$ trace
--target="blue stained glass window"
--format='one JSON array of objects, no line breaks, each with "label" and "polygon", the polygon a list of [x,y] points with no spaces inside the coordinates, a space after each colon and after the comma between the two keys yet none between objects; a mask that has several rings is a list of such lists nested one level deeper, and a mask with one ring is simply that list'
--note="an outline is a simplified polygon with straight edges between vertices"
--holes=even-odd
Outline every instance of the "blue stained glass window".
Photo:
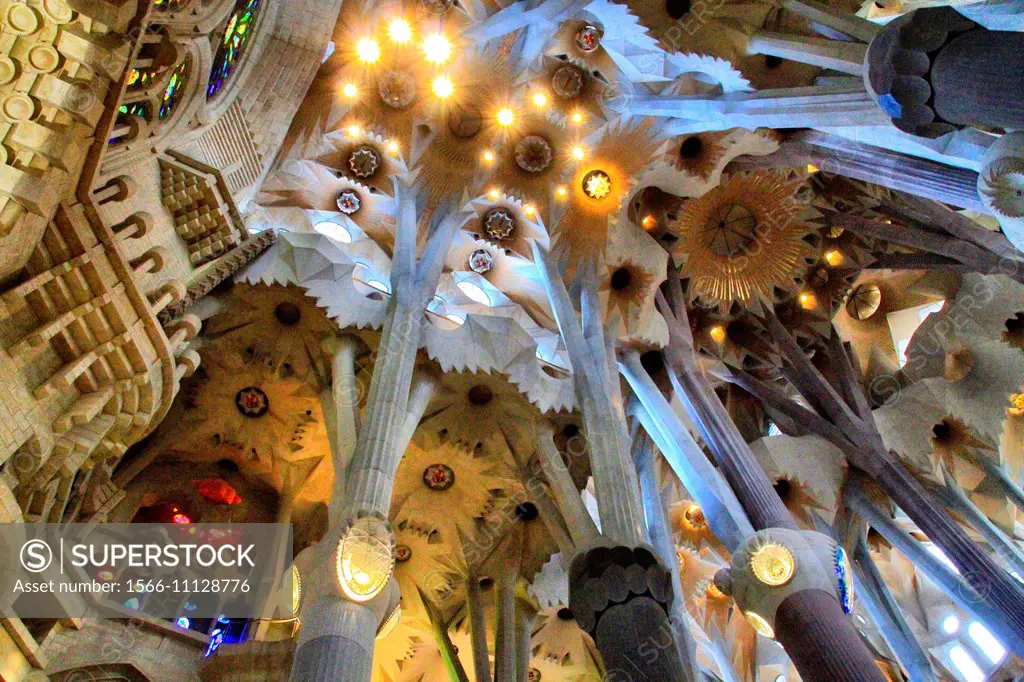
[{"label": "blue stained glass window", "polygon": [[207,97],[212,98],[222,89],[228,78],[234,71],[252,38],[254,26],[260,6],[260,0],[237,0],[236,7],[229,18],[216,49],[207,90]]}]

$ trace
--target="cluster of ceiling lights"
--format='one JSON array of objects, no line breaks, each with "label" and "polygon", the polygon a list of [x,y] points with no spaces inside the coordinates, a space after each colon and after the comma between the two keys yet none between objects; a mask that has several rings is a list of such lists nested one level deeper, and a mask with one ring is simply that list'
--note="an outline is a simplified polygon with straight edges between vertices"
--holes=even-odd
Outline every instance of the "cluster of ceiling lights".
[{"label": "cluster of ceiling lights", "polygon": [[[454,51],[452,44],[443,33],[431,33],[424,36],[420,45],[424,61],[439,67],[450,62]],[[591,171],[583,182],[583,193],[592,200],[600,201],[611,195],[611,184],[609,176],[602,171]],[[369,66],[380,62],[383,53],[381,43],[373,36],[363,36],[355,42],[355,53],[358,60]],[[393,44],[403,46],[410,44],[414,38],[414,29],[404,17],[392,18],[387,27],[387,36]],[[449,74],[441,73],[435,76],[431,84],[431,91],[438,99],[447,100],[455,94],[456,86]],[[596,48],[601,33],[597,29],[588,25],[581,29],[576,39],[581,51],[589,52]],[[506,106],[499,109],[494,115],[499,128],[508,130],[514,127],[518,119],[517,113],[510,107]],[[549,93],[537,89],[530,96],[530,100],[537,109],[545,109],[550,103]],[[341,90],[345,98],[355,100],[360,94],[359,85],[354,82],[345,82]],[[574,145],[567,152],[575,162],[582,162],[588,155],[582,146]],[[480,157],[483,164],[492,165],[498,161],[493,150],[485,150]],[[566,187],[559,185],[554,188],[554,198],[559,201],[567,200],[569,194]],[[577,126],[584,124],[585,117],[582,111],[575,111],[568,117],[571,123]],[[355,137],[361,133],[359,126],[354,124],[349,127],[349,135]],[[388,147],[390,152],[398,153],[397,141],[390,141]],[[527,206],[527,214],[531,215],[536,210],[531,206]]]}]

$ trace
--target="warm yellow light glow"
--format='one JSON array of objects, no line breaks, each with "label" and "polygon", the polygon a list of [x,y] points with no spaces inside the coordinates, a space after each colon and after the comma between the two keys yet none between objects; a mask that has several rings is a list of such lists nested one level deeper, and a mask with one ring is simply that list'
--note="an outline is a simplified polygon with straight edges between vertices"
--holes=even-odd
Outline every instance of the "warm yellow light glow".
[{"label": "warm yellow light glow", "polygon": [[548,102],[548,98],[546,94],[542,92],[537,92],[533,94],[532,100],[535,106],[542,108],[546,106]]},{"label": "warm yellow light glow", "polygon": [[683,513],[682,520],[685,525],[692,531],[702,531],[708,529],[708,524],[701,507],[695,502],[687,506]]},{"label": "warm yellow light glow", "polygon": [[577,146],[573,148],[571,153],[574,159],[579,160],[583,160],[585,156],[585,150],[581,147]]},{"label": "warm yellow light glow", "polygon": [[412,30],[408,22],[401,18],[395,18],[389,25],[389,34],[391,39],[395,42],[400,44],[404,44],[409,42],[412,36]]},{"label": "warm yellow light glow", "polygon": [[817,173],[820,169],[816,166],[812,164],[808,164],[807,167],[807,172],[811,174]]},{"label": "warm yellow light glow", "polygon": [[510,108],[502,108],[497,115],[497,120],[500,126],[505,127],[511,126],[515,120],[515,114]]},{"label": "warm yellow light glow", "polygon": [[715,325],[708,331],[709,335],[715,342],[719,344],[723,343],[726,337],[726,331],[722,325]]},{"label": "warm yellow light glow", "polygon": [[585,194],[589,197],[596,200],[600,200],[608,197],[612,189],[612,185],[610,177],[602,171],[592,171],[585,176],[583,186]]},{"label": "warm yellow light glow", "polygon": [[750,624],[758,634],[770,638],[774,638],[775,634],[773,629],[767,621],[757,613],[748,610],[744,615]]},{"label": "warm yellow light glow", "polygon": [[1017,394],[1012,394],[1010,398],[1010,404],[1009,413],[1013,416],[1024,416],[1024,393]]},{"label": "warm yellow light glow", "polygon": [[578,111],[573,113],[571,117],[571,121],[576,125],[581,125],[584,120],[584,115]]},{"label": "warm yellow light glow", "polygon": [[751,570],[757,579],[767,585],[775,587],[787,584],[793,577],[795,570],[795,559],[788,548],[778,542],[771,542],[758,547],[751,555]]},{"label": "warm yellow light glow", "polygon": [[556,196],[560,199],[563,199],[567,197],[568,191],[565,186],[557,186],[555,192]]},{"label": "warm yellow light glow", "polygon": [[805,292],[799,295],[798,300],[801,307],[805,309],[813,309],[816,305],[816,298],[813,293]]},{"label": "warm yellow light glow", "polygon": [[374,39],[366,37],[359,40],[356,45],[356,52],[359,59],[367,64],[377,62],[380,58],[381,53],[379,45]]},{"label": "warm yellow light glow", "polygon": [[445,36],[441,34],[432,34],[425,39],[423,45],[424,54],[427,61],[438,64],[442,64],[448,61],[451,56],[451,45]]},{"label": "warm yellow light glow", "polygon": [[345,532],[339,544],[336,556],[336,571],[340,586],[347,597],[356,602],[365,602],[371,600],[385,588],[393,573],[394,563],[393,540],[390,529],[384,521],[375,517],[363,517],[354,522]]},{"label": "warm yellow light glow", "polygon": [[454,88],[451,80],[445,76],[440,76],[434,80],[432,86],[434,94],[439,98],[445,99],[452,95]]},{"label": "warm yellow light glow", "polygon": [[657,220],[652,214],[648,214],[641,220],[641,224],[644,229],[648,231],[654,229],[657,225]]},{"label": "warm yellow light glow", "polygon": [[493,188],[488,191],[488,197],[492,200],[497,200],[500,196],[500,190],[497,188]]},{"label": "warm yellow light glow", "polygon": [[535,207],[531,204],[527,204],[524,208],[524,212],[527,216],[532,217],[536,212]]},{"label": "warm yellow light glow", "polygon": [[482,155],[483,160],[488,163],[492,163],[495,159],[495,155],[493,151],[487,150]]},{"label": "warm yellow light glow", "polygon": [[361,132],[361,128],[357,125],[353,124],[347,128],[347,132],[350,137],[356,137],[360,136]]},{"label": "warm yellow light glow", "polygon": [[843,261],[843,257],[841,252],[835,249],[832,249],[825,253],[824,257],[827,263],[832,266],[836,266],[840,265]]},{"label": "warm yellow light glow", "polygon": [[355,98],[358,94],[358,89],[355,84],[350,82],[344,85],[342,91],[344,96],[348,98]]},{"label": "warm yellow light glow", "polygon": [[397,141],[391,139],[387,145],[388,151],[393,154],[397,154],[399,150],[399,145]]}]

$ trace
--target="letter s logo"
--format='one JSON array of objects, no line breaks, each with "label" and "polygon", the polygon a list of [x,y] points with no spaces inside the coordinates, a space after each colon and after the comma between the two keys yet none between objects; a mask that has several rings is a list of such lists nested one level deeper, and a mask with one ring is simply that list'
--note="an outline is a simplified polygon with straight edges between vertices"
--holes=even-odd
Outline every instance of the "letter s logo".
[{"label": "letter s logo", "polygon": [[40,573],[50,566],[53,558],[52,551],[47,543],[38,539],[33,539],[25,543],[22,548],[20,554],[20,559],[23,567],[28,571],[32,573]]}]

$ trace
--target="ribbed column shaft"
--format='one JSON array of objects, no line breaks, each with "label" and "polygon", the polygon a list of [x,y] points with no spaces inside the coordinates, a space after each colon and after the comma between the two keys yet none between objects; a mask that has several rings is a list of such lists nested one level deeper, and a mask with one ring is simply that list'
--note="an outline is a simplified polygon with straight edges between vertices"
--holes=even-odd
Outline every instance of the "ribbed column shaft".
[{"label": "ribbed column shaft", "polygon": [[516,636],[515,576],[512,571],[504,570],[499,576],[496,582],[496,620],[495,657],[495,682],[516,682],[516,650],[515,646]]},{"label": "ribbed column shaft", "polygon": [[361,509],[387,516],[391,501],[395,474],[406,444],[401,443],[408,406],[410,389],[423,320],[423,311],[417,307],[400,303],[397,296],[393,296],[381,339],[367,403],[366,416],[349,470],[350,479],[347,490],[347,507],[350,512]]},{"label": "ribbed column shaft", "polygon": [[565,521],[574,545],[578,548],[586,548],[592,546],[599,537],[599,532],[584,503],[553,441],[551,432],[542,426],[537,432],[537,451],[541,466],[550,486],[552,495]]},{"label": "ribbed column shaft", "polygon": [[531,654],[531,642],[533,622],[535,614],[531,605],[520,599],[516,601],[516,640],[515,644],[516,664],[516,682],[528,682]]},{"label": "ribbed column shaft", "polygon": [[477,577],[471,575],[467,581],[467,605],[475,675],[476,682],[491,682],[491,673],[488,650],[487,631],[482,600],[481,588]]},{"label": "ribbed column shaft", "polygon": [[942,503],[953,509],[963,517],[966,521],[982,538],[1006,564],[1020,575],[1024,576],[1024,554],[1019,546],[1000,529],[984,514],[977,507],[958,486],[952,477],[948,477],[947,486],[940,488],[938,494]]},{"label": "ribbed column shaft", "polygon": [[1024,89],[1024,71],[1019,67],[1024,61],[1024,35],[1014,32],[977,29],[958,36],[942,47],[934,58],[930,75],[936,112],[944,119],[953,123],[975,126],[990,126],[1012,129],[1024,128],[1024,110],[1019,99]]},{"label": "ribbed column shaft", "polygon": [[865,542],[861,539],[855,551],[854,574],[857,595],[865,606],[889,647],[908,674],[908,679],[923,682],[936,682],[936,677],[926,653],[908,625],[898,605],[878,571]]},{"label": "ribbed column shaft", "polygon": [[[1024,643],[1009,623],[1004,620],[1002,612],[990,603],[991,594],[977,592],[943,562],[926,550],[924,546],[899,527],[888,514],[879,509],[856,486],[848,486],[846,493],[849,507],[879,533],[914,565],[932,580],[958,605],[983,623],[1007,646],[1019,654],[1024,653]],[[940,516],[945,516],[943,511],[936,509],[933,513]],[[929,538],[934,542],[935,538],[929,534]]]},{"label": "ribbed column shaft", "polygon": [[[720,473],[715,469],[643,367],[638,352],[623,353],[620,369],[641,404],[637,416],[691,496],[700,506],[714,534],[732,551],[755,531],[734,492],[723,481]],[[648,526],[652,523],[648,511]]]},{"label": "ribbed column shaft", "polygon": [[775,491],[773,485],[719,399],[695,366],[680,357],[682,351],[665,350],[670,376],[684,406],[707,443],[721,470],[742,505],[755,529],[774,528],[799,529]]},{"label": "ribbed column shaft", "polygon": [[310,682],[322,680],[330,680],[340,682],[367,682],[371,678],[374,644],[378,616],[369,608],[343,599],[331,597],[322,597],[302,610],[304,622],[294,657],[290,678],[291,682]]},{"label": "ribbed column shaft", "polygon": [[665,514],[663,503],[660,495],[655,468],[655,455],[652,447],[644,447],[638,454],[636,462],[650,540],[661,561],[670,570],[674,591],[671,606],[671,623],[686,682],[695,682],[702,679],[696,657],[696,646],[688,627],[678,560],[675,546]]},{"label": "ribbed column shaft", "polygon": [[841,680],[864,682],[885,682],[885,678],[858,634],[852,622],[834,596],[824,591],[813,589],[794,593],[780,604],[776,614],[776,638],[791,655],[803,682],[835,682]]}]

